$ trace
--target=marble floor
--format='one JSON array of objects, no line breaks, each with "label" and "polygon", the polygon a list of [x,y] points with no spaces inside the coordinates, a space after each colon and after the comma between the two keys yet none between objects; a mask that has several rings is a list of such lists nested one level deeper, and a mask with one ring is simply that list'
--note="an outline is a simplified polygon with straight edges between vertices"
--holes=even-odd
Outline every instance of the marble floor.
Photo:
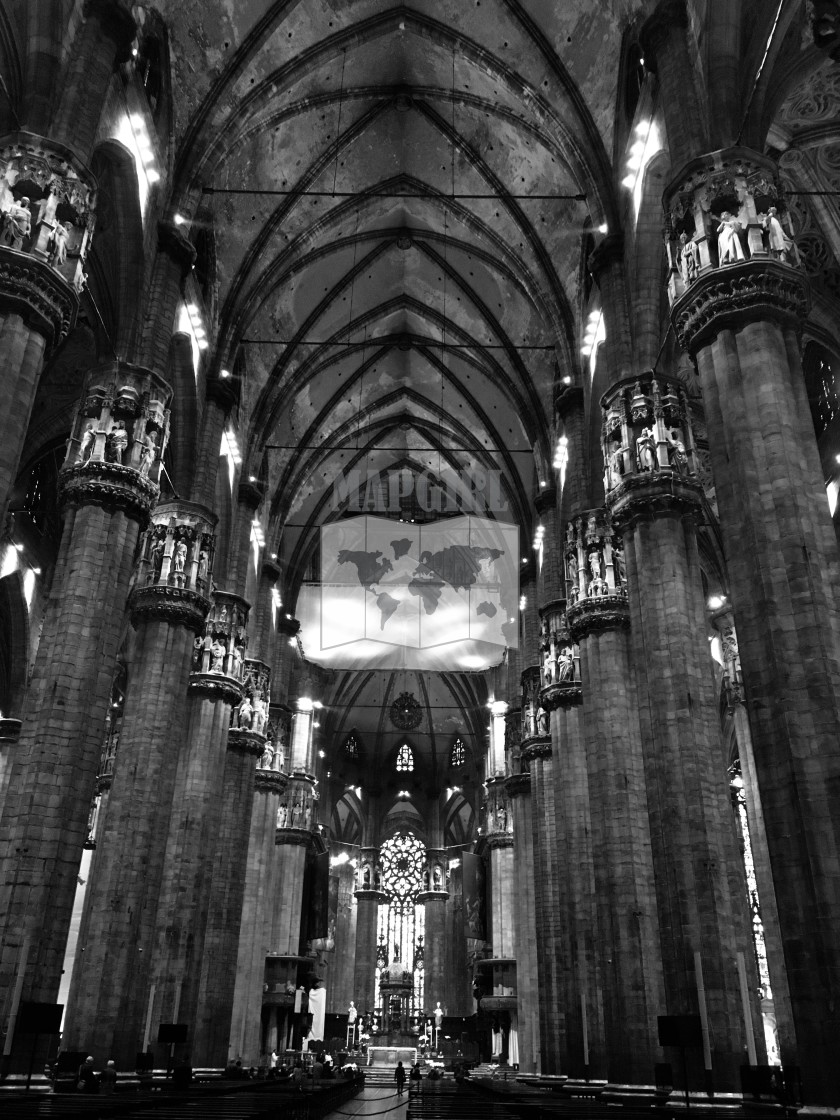
[{"label": "marble floor", "polygon": [[366,1086],[356,1097],[346,1102],[337,1109],[326,1115],[325,1120],[344,1120],[348,1117],[382,1117],[388,1120],[405,1120],[408,1097],[408,1086],[399,1098],[396,1093],[396,1085],[392,1088],[380,1085]]}]

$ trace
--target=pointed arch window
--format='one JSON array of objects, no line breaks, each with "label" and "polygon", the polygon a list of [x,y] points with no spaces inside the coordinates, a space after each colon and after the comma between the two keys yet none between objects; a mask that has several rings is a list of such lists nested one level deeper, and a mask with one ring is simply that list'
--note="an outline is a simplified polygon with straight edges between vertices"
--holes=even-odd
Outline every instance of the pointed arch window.
[{"label": "pointed arch window", "polygon": [[463,766],[466,760],[466,748],[459,735],[455,740],[452,745],[450,752],[449,765],[453,768]]},{"label": "pointed arch window", "polygon": [[360,760],[360,743],[355,729],[350,731],[345,740],[343,746],[343,753],[349,758],[354,761]]},{"label": "pointed arch window", "polygon": [[399,772],[412,772],[414,769],[414,758],[413,753],[408,744],[404,743],[399,747],[396,763],[396,770]]}]

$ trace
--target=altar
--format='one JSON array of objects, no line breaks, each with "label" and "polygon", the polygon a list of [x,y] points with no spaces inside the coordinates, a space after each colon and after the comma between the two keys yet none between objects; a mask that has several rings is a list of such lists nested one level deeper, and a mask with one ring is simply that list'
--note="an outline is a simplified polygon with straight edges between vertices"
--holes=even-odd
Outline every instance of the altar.
[{"label": "altar", "polygon": [[418,1051],[416,1047],[400,1046],[371,1046],[368,1050],[368,1058],[367,1063],[368,1067],[377,1066],[395,1067],[400,1060],[407,1071],[417,1060]]}]

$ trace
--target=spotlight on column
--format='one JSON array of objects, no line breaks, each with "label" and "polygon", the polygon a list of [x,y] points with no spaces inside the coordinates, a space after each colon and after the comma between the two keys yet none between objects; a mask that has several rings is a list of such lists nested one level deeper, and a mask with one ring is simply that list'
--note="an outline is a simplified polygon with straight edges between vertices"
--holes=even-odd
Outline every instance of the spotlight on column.
[{"label": "spotlight on column", "polygon": [[720,609],[726,603],[726,597],[722,595],[711,595],[707,602],[709,609],[714,610]]}]

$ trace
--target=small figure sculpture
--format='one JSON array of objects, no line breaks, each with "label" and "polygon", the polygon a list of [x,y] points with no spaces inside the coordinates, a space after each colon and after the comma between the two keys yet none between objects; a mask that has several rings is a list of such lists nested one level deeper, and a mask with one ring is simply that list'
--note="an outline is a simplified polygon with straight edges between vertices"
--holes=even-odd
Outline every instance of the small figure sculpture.
[{"label": "small figure sculpture", "polygon": [[77,453],[76,463],[80,463],[85,462],[89,459],[92,452],[95,438],[94,425],[90,423],[81,436],[78,454]]},{"label": "small figure sculpture", "polygon": [[568,595],[568,600],[570,604],[575,604],[578,600],[580,592],[577,583],[572,583],[569,588]]},{"label": "small figure sculpture", "polygon": [[652,471],[659,468],[656,449],[656,443],[653,432],[650,428],[644,427],[636,442],[639,471]]},{"label": "small figure sculpture", "polygon": [[436,1030],[441,1030],[444,1014],[441,1008],[440,1002],[437,1002],[433,1015]]},{"label": "small figure sculpture", "polygon": [[282,828],[286,827],[287,815],[287,806],[284,804],[279,804],[277,812],[277,827]]},{"label": "small figure sculpture", "polygon": [[47,242],[48,261],[54,268],[58,268],[66,262],[67,256],[67,244],[72,225],[69,221],[62,223],[57,223]]},{"label": "small figure sculpture", "polygon": [[608,471],[611,488],[620,484],[624,471],[624,465],[622,448],[619,442],[615,441],[612,445],[612,449],[609,455],[608,462]]},{"label": "small figure sculpture", "polygon": [[371,890],[371,870],[369,865],[365,865],[363,872],[363,890]]},{"label": "small figure sculpture", "polygon": [[440,866],[435,865],[433,875],[433,889],[439,892],[442,888],[442,878]]},{"label": "small figure sculpture", "polygon": [[574,673],[574,660],[571,648],[565,645],[560,653],[558,663],[558,683],[563,683],[572,680]]},{"label": "small figure sculpture", "polygon": [[208,554],[206,550],[202,549],[199,554],[197,577],[198,582],[202,586],[206,585],[208,570]]},{"label": "small figure sculpture", "polygon": [[544,708],[539,707],[537,714],[537,734],[541,736],[546,736],[550,734],[550,720],[549,713]]},{"label": "small figure sculpture", "polygon": [[240,646],[235,646],[231,655],[230,675],[239,680],[241,674],[243,656],[242,649]]},{"label": "small figure sculpture", "polygon": [[165,544],[163,538],[157,538],[152,544],[150,551],[150,582],[157,581],[160,577],[165,549]]},{"label": "small figure sculpture", "polygon": [[430,888],[430,875],[427,867],[423,872],[423,889],[427,892]]},{"label": "small figure sculpture", "polygon": [[176,577],[176,581],[183,585],[187,550],[187,544],[183,541],[179,541],[175,548],[174,555],[174,570]]},{"label": "small figure sculpture", "polygon": [[670,463],[679,474],[684,474],[688,473],[688,458],[684,443],[680,437],[680,433],[676,430],[672,430],[668,436],[668,454]]},{"label": "small figure sculpture", "polygon": [[613,563],[615,576],[616,588],[621,587],[626,581],[624,557],[624,552],[622,547],[614,546],[613,551]]},{"label": "small figure sculpture", "polygon": [[501,832],[505,832],[507,829],[507,811],[503,804],[499,804],[496,808],[496,831]]},{"label": "small figure sculpture", "polygon": [[253,709],[250,698],[247,694],[241,700],[237,710],[238,716],[238,726],[243,729],[250,729],[252,721]]},{"label": "small figure sculpture", "polygon": [[192,664],[193,671],[200,671],[201,667],[203,647],[203,642],[200,637],[196,637],[194,641]]},{"label": "small figure sculpture", "polygon": [[588,555],[588,561],[591,573],[592,579],[597,579],[600,575],[600,570],[601,560],[600,553],[597,549],[593,549]]},{"label": "small figure sculpture", "polygon": [[679,265],[681,277],[686,286],[690,285],[697,277],[700,265],[699,249],[695,241],[689,238],[684,231],[680,236]]},{"label": "small figure sculpture", "polygon": [[106,437],[104,458],[106,462],[122,464],[125,451],[128,445],[128,434],[122,421],[117,421],[112,429]]},{"label": "small figure sculpture", "polygon": [[599,576],[591,581],[589,592],[590,597],[606,596],[609,592],[609,588],[606,580]]},{"label": "small figure sculpture", "polygon": [[257,694],[254,698],[253,703],[252,730],[262,734],[266,720],[266,705],[264,700],[261,695]]},{"label": "small figure sculpture", "polygon": [[720,224],[717,229],[718,241],[719,265],[746,259],[741,243],[739,233],[742,227],[739,221],[728,211],[724,211],[721,216]]},{"label": "small figure sculpture", "polygon": [[145,477],[149,474],[156,452],[156,432],[149,432],[144,440],[140,455],[139,464],[139,470],[141,475]]},{"label": "small figure sculpture", "polygon": [[223,664],[225,653],[226,653],[225,646],[216,638],[211,647],[210,672],[223,672]]},{"label": "small figure sculpture", "polygon": [[789,262],[792,252],[794,243],[787,234],[779,221],[777,208],[770,206],[766,214],[759,215],[762,227],[766,235],[766,242],[771,255],[784,262]]},{"label": "small figure sculpture", "polygon": [[353,1001],[351,999],[348,1011],[348,1025],[354,1025],[358,1016],[358,1012]]},{"label": "small figure sculpture", "polygon": [[259,762],[259,769],[271,769],[273,760],[274,753],[270,744],[266,743]]},{"label": "small figure sculpture", "polygon": [[17,201],[13,201],[5,217],[4,242],[13,249],[20,250],[24,240],[31,235],[31,213],[29,209],[29,198],[24,197]]}]

